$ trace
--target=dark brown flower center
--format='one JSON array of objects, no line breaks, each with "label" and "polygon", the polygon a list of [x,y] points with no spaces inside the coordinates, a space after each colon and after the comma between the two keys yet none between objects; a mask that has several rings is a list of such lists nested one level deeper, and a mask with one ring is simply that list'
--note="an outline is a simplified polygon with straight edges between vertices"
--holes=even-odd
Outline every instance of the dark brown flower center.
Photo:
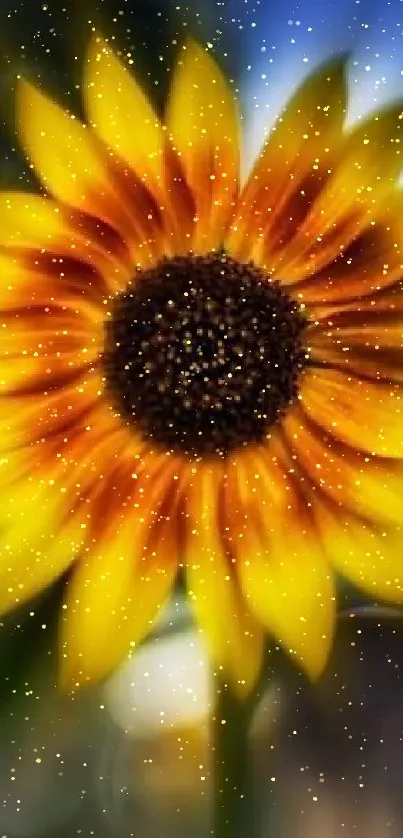
[{"label": "dark brown flower center", "polygon": [[223,254],[165,259],[152,270],[137,273],[132,286],[115,299],[111,320],[107,322],[105,341],[105,370],[109,396],[122,418],[165,449],[185,452],[195,456],[215,453],[222,456],[241,446],[263,441],[272,426],[297,395],[298,377],[304,362],[301,334],[306,324],[298,305],[273,281],[252,264],[241,264]]}]

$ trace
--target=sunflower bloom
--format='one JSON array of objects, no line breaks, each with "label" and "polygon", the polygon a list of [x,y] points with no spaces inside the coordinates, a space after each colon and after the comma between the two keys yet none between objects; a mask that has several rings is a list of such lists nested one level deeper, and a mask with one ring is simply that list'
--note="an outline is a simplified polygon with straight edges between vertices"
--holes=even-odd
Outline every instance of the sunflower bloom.
[{"label": "sunflower bloom", "polygon": [[61,621],[62,681],[71,687],[105,677],[148,632],[181,572],[186,580],[189,599],[214,661],[241,692],[252,689],[261,664],[264,634],[268,632],[312,678],[323,670],[331,645],[335,614],[335,574],[342,573],[374,598],[403,602],[401,555],[403,425],[401,390],[403,378],[402,202],[395,184],[402,166],[402,105],[392,105],[345,131],[346,94],[343,59],[333,61],[309,76],[282,114],[244,185],[239,184],[240,138],[236,101],[214,60],[192,40],[180,52],[164,117],[157,116],[138,84],[102,38],[96,37],[90,45],[82,88],[87,121],[85,125],[24,80],[18,85],[17,114],[21,143],[47,194],[6,193],[0,194],[0,289],[1,487],[0,610],[4,612],[30,599],[69,569]]}]

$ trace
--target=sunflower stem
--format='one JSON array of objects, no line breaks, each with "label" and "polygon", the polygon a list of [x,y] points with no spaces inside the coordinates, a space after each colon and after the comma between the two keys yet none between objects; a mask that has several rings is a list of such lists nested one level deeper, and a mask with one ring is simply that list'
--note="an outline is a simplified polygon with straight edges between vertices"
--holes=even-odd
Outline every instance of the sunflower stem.
[{"label": "sunflower stem", "polygon": [[222,684],[218,687],[212,722],[213,780],[213,827],[211,834],[216,838],[256,838],[255,811],[253,796],[253,782],[249,749],[250,725],[253,707],[251,703],[241,701],[226,685]]}]

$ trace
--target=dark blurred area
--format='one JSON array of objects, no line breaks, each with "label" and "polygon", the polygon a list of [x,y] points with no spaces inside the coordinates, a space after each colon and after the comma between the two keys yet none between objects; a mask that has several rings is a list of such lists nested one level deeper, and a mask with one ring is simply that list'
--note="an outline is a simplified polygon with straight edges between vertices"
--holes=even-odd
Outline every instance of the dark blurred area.
[{"label": "dark blurred area", "polygon": [[255,720],[256,776],[256,796],[261,812],[261,835],[299,836],[297,838],[356,836],[360,838],[399,838],[403,833],[402,779],[403,773],[403,701],[402,678],[403,652],[403,621],[401,613],[381,608],[362,608],[342,615],[339,620],[335,647],[327,670],[317,685],[297,684],[292,672],[276,687],[271,689]]},{"label": "dark blurred area", "polygon": [[[0,834],[12,838],[70,838],[73,834],[112,838],[188,838],[207,838],[211,833],[212,763],[208,721],[213,699],[207,657],[192,625],[172,633],[172,629],[149,642],[102,688],[81,693],[74,699],[60,696],[54,686],[56,667],[51,665],[53,642],[36,654],[28,643],[20,653],[25,659],[19,680],[14,673],[14,693],[2,702],[0,725]],[[403,694],[401,673],[403,664],[403,617],[399,612],[378,607],[345,612],[339,619],[335,645],[326,671],[318,684],[311,686],[283,659],[275,659],[274,675],[263,685],[250,736],[257,835],[338,838],[348,835],[360,838],[400,838],[403,832],[402,778],[403,768]],[[42,631],[55,639],[50,625]]]},{"label": "dark blurred area", "polygon": [[[3,164],[0,168],[0,187],[26,187],[34,185],[33,176],[20,152],[15,136],[13,91],[16,74],[20,73],[56,97],[59,102],[65,101],[81,115],[80,82],[87,44],[92,34],[98,32],[109,38],[116,48],[133,59],[133,69],[157,108],[161,111],[165,102],[172,68],[178,49],[189,34],[205,43],[209,37],[213,47],[220,42],[222,34],[219,4],[196,0],[183,5],[172,0],[86,0],[82,4],[71,0],[29,0],[2,0],[0,7],[0,100],[2,104],[0,120],[0,148]],[[219,49],[217,53],[231,76],[237,72],[237,51]]]}]

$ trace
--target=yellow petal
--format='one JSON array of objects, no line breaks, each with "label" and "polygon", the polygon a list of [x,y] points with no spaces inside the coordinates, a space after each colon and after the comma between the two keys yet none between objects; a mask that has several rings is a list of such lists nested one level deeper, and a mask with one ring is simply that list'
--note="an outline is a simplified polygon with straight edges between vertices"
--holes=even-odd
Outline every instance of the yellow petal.
[{"label": "yellow petal", "polygon": [[51,355],[61,353],[71,354],[78,357],[80,353],[87,352],[89,361],[102,349],[102,343],[99,335],[84,318],[80,317],[78,312],[59,311],[50,309],[45,313],[41,310],[34,312],[27,307],[16,317],[14,313],[10,315],[0,311],[0,357],[12,357],[25,351],[29,355],[36,352]]},{"label": "yellow petal", "polygon": [[284,454],[286,471],[292,475],[298,492],[305,502],[316,503],[315,499],[323,496],[331,499],[338,509],[353,512],[369,521],[376,521],[382,526],[400,525],[403,521],[403,516],[401,499],[403,486],[403,466],[398,460],[379,458],[353,449],[334,439],[319,425],[309,418],[300,408],[296,407],[287,414],[282,425],[286,450]]},{"label": "yellow petal", "polygon": [[55,581],[79,556],[83,550],[86,537],[86,521],[85,510],[63,521],[61,517],[61,503],[51,497],[49,487],[43,487],[41,492],[30,490],[26,483],[15,499],[20,508],[22,503],[27,504],[22,517],[16,511],[14,520],[9,528],[4,531],[1,541],[2,547],[0,555],[0,612],[4,613],[28,601]]},{"label": "yellow petal", "polygon": [[[124,246],[109,228],[94,219],[78,215],[50,199],[38,195],[20,192],[2,192],[0,196],[0,246],[11,249],[9,267],[12,283],[17,281],[19,268],[18,259],[19,254],[31,255],[34,267],[34,259],[42,257],[44,252],[53,258],[57,256],[67,257],[93,265],[107,281],[107,285],[115,290],[115,281],[124,287],[129,277],[132,266],[128,261],[128,254]],[[12,269],[12,259],[17,257],[17,264]],[[8,254],[2,254],[2,259],[8,259]],[[1,296],[4,292],[4,286],[1,282]],[[4,278],[8,277],[5,263]],[[26,282],[26,275],[22,274],[22,281]]]},{"label": "yellow petal", "polygon": [[335,171],[320,198],[319,205],[316,210],[324,209],[325,217],[324,222],[329,225],[351,208],[359,213],[372,209],[372,218],[378,217],[388,203],[388,197],[392,198],[397,179],[402,167],[402,155],[400,146],[403,129],[403,102],[397,102],[371,114],[348,131],[340,159],[340,165]]},{"label": "yellow petal", "polygon": [[[88,437],[88,425],[92,421],[91,410],[96,408],[102,397],[102,382],[98,376],[84,373],[78,380],[61,389],[40,394],[26,396],[22,394],[1,398],[0,425],[0,451],[5,452],[28,446],[32,454],[32,463],[40,462],[47,458],[49,439],[57,437],[67,431],[73,435],[80,429],[84,438]],[[112,413],[106,410],[100,412],[94,425],[95,430],[107,428],[111,434],[115,430],[112,420]],[[3,472],[8,472],[9,468],[3,467]],[[83,442],[84,449],[87,443]],[[93,438],[90,444],[94,444]],[[42,440],[44,444],[38,444]]]},{"label": "yellow petal", "polygon": [[138,644],[149,630],[160,608],[164,605],[176,573],[178,557],[177,528],[174,514],[172,522],[166,513],[159,518],[162,503],[171,497],[171,509],[175,507],[175,486],[170,469],[152,475],[148,492],[136,495],[135,504],[127,509],[121,507],[119,516],[111,522],[91,548],[87,558],[79,564],[69,586],[62,627],[62,645],[64,650],[61,676],[64,687],[73,688],[82,683],[103,679],[118,665],[134,644]]},{"label": "yellow petal", "polygon": [[274,253],[282,243],[286,244],[322,188],[339,153],[346,107],[345,58],[341,57],[322,66],[306,79],[288,104],[262,150],[239,200],[236,217],[228,241],[228,247],[234,255],[246,261],[253,259],[260,261],[270,260],[270,252]]},{"label": "yellow petal", "polygon": [[[1,525],[0,554],[0,607],[6,610],[38,593],[63,571],[81,553],[94,525],[95,499],[104,483],[108,482],[110,494],[115,481],[116,462],[126,463],[121,451],[126,445],[125,432],[95,400],[96,395],[90,386],[86,394],[86,381],[81,381],[80,386],[69,394],[50,394],[48,398],[23,400],[7,400],[3,408],[1,429],[0,488]],[[134,468],[133,447],[128,452],[130,473]],[[98,523],[105,522],[105,505]]]},{"label": "yellow petal", "polygon": [[[62,257],[58,269],[60,279],[57,278],[57,271],[54,264],[53,274],[29,268],[21,252],[18,256],[4,253],[0,255],[0,275],[3,279],[0,283],[0,317],[5,329],[9,323],[14,323],[17,328],[19,318],[32,319],[34,311],[38,318],[37,322],[43,322],[48,312],[64,317],[66,324],[73,325],[75,320],[89,328],[87,318],[93,322],[99,318],[99,305],[95,302],[91,284],[87,286],[86,266],[76,261],[76,270],[69,269],[70,276],[66,277]],[[81,281],[88,292],[88,300],[84,296]],[[101,296],[97,299],[104,299],[106,292]],[[93,274],[90,267],[89,274]]]},{"label": "yellow petal", "polygon": [[107,167],[107,158],[101,154],[94,141],[91,129],[83,125],[76,117],[60,107],[27,81],[23,80],[19,83],[17,102],[17,110],[21,140],[24,147],[46,189],[57,198],[77,209],[96,216],[111,224],[121,235],[124,240],[126,234],[130,239],[133,232],[131,220],[115,189]]},{"label": "yellow petal", "polygon": [[188,38],[176,67],[168,104],[167,125],[175,148],[180,157],[186,179],[195,197],[197,218],[195,235],[191,246],[196,250],[208,250],[219,247],[223,244],[225,229],[233,211],[233,203],[238,190],[239,167],[239,132],[237,111],[233,96],[223,75],[215,62],[202,47]]},{"label": "yellow petal", "polygon": [[133,606],[136,595],[134,583],[136,578],[136,567],[143,558],[135,553],[145,546],[146,531],[143,525],[140,535],[144,540],[139,546],[139,529],[137,525],[137,540],[133,539],[135,524],[135,517],[131,513],[113,534],[109,533],[109,541],[99,542],[79,564],[70,582],[63,616],[62,635],[63,660],[61,679],[64,687],[69,688],[90,681],[96,681],[106,676],[123,658],[129,651],[129,644],[135,634],[132,622]]},{"label": "yellow petal", "polygon": [[[25,601],[43,589],[67,568],[83,550],[90,518],[88,505],[76,503],[77,486],[82,486],[84,453],[87,442],[100,469],[102,461],[102,452],[97,444],[98,429],[86,436],[82,428],[82,458],[74,465],[61,456],[60,449],[68,440],[59,441],[54,444],[47,440],[35,440],[36,444],[4,454],[0,460],[1,509],[0,590],[0,610],[7,610]],[[37,437],[41,438],[41,431],[35,427]]]},{"label": "yellow petal", "polygon": [[135,80],[102,37],[98,36],[91,40],[88,52],[83,89],[86,109],[90,123],[101,140],[121,157],[140,178],[145,180],[149,189],[160,198],[163,187],[163,133],[161,124],[145,95]]},{"label": "yellow petal", "polygon": [[[66,217],[60,205],[56,202],[38,195],[21,192],[1,192],[0,197],[0,241],[3,246],[10,246],[16,248],[40,248],[58,251],[58,245],[65,243],[69,233]],[[70,249],[74,247],[74,242],[70,241]]]},{"label": "yellow petal", "polygon": [[317,368],[304,377],[300,389],[300,396],[304,409],[309,417],[327,431],[331,436],[344,442],[356,449],[384,457],[403,458],[403,441],[402,430],[403,408],[401,388],[398,384],[372,381],[345,374],[336,370]]},{"label": "yellow petal", "polygon": [[333,510],[319,503],[315,511],[326,555],[337,571],[347,578],[368,595],[377,600],[384,600],[394,603],[403,603],[403,580],[402,557],[403,538],[400,529],[390,529],[382,530],[364,523],[358,519]]},{"label": "yellow petal", "polygon": [[[49,498],[59,498],[59,517],[61,522],[83,503],[89,503],[109,479],[115,478],[116,463],[126,467],[126,472],[133,473],[138,444],[135,433],[130,435],[108,408],[93,382],[82,377],[76,387],[58,394],[51,393],[41,398],[16,398],[4,400],[0,428],[1,432],[0,483],[0,505],[3,523],[11,528],[17,522],[16,538],[31,540],[30,530],[18,525],[30,513],[35,493],[49,493]],[[105,521],[105,504],[100,520]],[[42,526],[39,515],[38,528]],[[129,464],[123,455],[124,450]]]},{"label": "yellow petal", "polygon": [[91,362],[87,357],[86,353],[80,352],[65,353],[58,355],[46,354],[46,348],[43,355],[36,351],[29,355],[24,349],[20,354],[16,353],[13,357],[0,357],[0,395],[20,394],[29,395],[35,393],[40,396],[45,394],[50,388],[66,386],[76,377],[80,376],[85,369],[89,369]]},{"label": "yellow petal", "polygon": [[[26,366],[26,371],[29,375],[28,379],[24,376],[28,388],[43,385],[46,390],[45,381],[57,371],[59,375],[61,369],[76,370],[87,366],[97,359],[103,347],[101,334],[89,327],[81,333],[70,332],[64,327],[69,324],[61,317],[57,326],[57,317],[53,318],[55,326],[52,328],[52,317],[47,318],[46,328],[41,327],[41,318],[32,318],[31,324],[22,318],[7,321],[0,313],[0,379],[4,370],[10,384],[10,390],[18,390],[21,383],[24,387],[24,382],[18,380],[19,370]],[[7,372],[9,364],[11,370]]]},{"label": "yellow petal", "polygon": [[[38,399],[4,399],[4,425],[0,426],[5,439],[1,449],[0,468],[0,497],[1,519],[5,525],[10,526],[30,515],[33,499],[36,495],[48,492],[50,498],[60,498],[60,519],[70,514],[83,481],[83,471],[90,452],[92,469],[100,482],[105,466],[99,444],[108,440],[108,468],[113,468],[115,434],[116,428],[113,421],[105,422],[102,411],[94,402],[91,393],[83,395],[82,379],[78,387],[71,390],[68,398],[57,400],[53,397]],[[23,540],[31,538],[30,531],[21,526],[14,536]],[[124,441],[125,431],[120,429]],[[102,420],[97,423],[93,418]],[[39,519],[38,528],[42,527]]]},{"label": "yellow petal", "polygon": [[[94,315],[94,304],[81,304],[78,297],[78,305],[81,311],[74,310],[73,294],[68,300],[68,292],[63,289],[63,279],[59,282],[60,298],[52,296],[52,290],[57,290],[57,283],[45,279],[21,268],[21,273],[15,278],[9,276],[4,301],[5,313],[0,312],[0,393],[45,393],[49,387],[73,376],[97,360],[103,348],[102,317],[86,318],[86,314]],[[70,308],[63,307],[63,301],[70,303]]]},{"label": "yellow petal", "polygon": [[332,641],[335,616],[335,597],[332,575],[325,559],[319,538],[307,509],[298,497],[292,483],[280,478],[278,465],[271,466],[270,458],[271,449],[269,445],[266,450],[261,447],[259,455],[246,455],[238,466],[237,485],[233,480],[231,516],[237,521],[231,548],[237,557],[237,573],[249,608],[252,613],[306,672],[313,678],[319,676],[326,663]]},{"label": "yellow petal", "polygon": [[263,650],[263,638],[261,629],[251,615],[240,590],[229,557],[224,554],[224,548],[219,529],[219,510],[220,482],[222,478],[222,467],[200,466],[187,489],[188,530],[185,546],[186,574],[190,602],[197,621],[205,637],[213,660],[217,666],[223,668],[225,676],[231,680],[232,685],[239,695],[247,695],[253,687],[260,670]]},{"label": "yellow petal", "polygon": [[[179,160],[173,151],[166,132],[146,96],[133,76],[102,37],[96,35],[90,43],[83,87],[85,106],[89,121],[98,137],[113,152],[115,165],[115,177],[121,183],[127,204],[136,220],[137,226],[148,236],[160,226],[158,234],[164,252],[173,255],[185,254],[191,247],[190,237],[195,213],[194,203],[181,169]],[[125,165],[116,168],[118,161]]]},{"label": "yellow petal", "polygon": [[[401,282],[396,281],[383,288],[375,288],[373,292],[359,298],[350,299],[346,296],[345,301],[333,303],[331,302],[327,305],[312,306],[313,313],[311,327],[312,328],[314,319],[322,320],[322,325],[335,317],[338,319],[343,318],[354,317],[357,313],[360,317],[366,315],[370,316],[373,311],[376,311],[381,320],[384,317],[401,316],[403,312],[403,297],[402,292],[403,288]],[[384,271],[390,266],[384,265]],[[317,317],[317,309],[320,315]]]},{"label": "yellow petal", "polygon": [[[295,657],[297,663],[314,679],[320,675],[326,663],[332,642],[335,617],[335,595],[331,571],[325,561],[318,541],[304,533],[292,538],[286,526],[279,526],[277,532],[273,529],[266,544],[255,532],[248,533],[239,545],[239,578],[250,609],[266,628],[281,644],[287,653]],[[294,522],[290,519],[287,526],[292,527]]]},{"label": "yellow petal", "polygon": [[[381,379],[403,383],[403,311],[395,310],[388,313],[378,309],[376,299],[374,299],[371,311],[336,313],[330,317],[327,324],[325,320],[309,331],[308,339],[312,359],[343,370],[347,375],[351,374],[358,377],[362,375],[377,380]],[[402,308],[403,299],[399,305]]]},{"label": "yellow petal", "polygon": [[401,137],[403,126],[403,103],[397,103],[374,114],[347,134],[340,146],[339,161],[304,219],[300,221],[292,239],[286,246],[275,267],[277,275],[284,278],[303,279],[324,267],[339,255],[341,249],[368,227],[372,221],[382,217],[390,202],[394,203],[397,178],[402,168]]},{"label": "yellow petal", "polygon": [[341,232],[341,238],[330,241],[328,249],[320,245],[317,253],[310,256],[309,277],[304,278],[304,271],[297,269],[286,273],[286,267],[282,273],[282,282],[289,287],[289,292],[303,302],[309,305],[321,306],[325,303],[342,305],[350,300],[357,300],[356,307],[360,305],[359,300],[365,295],[378,293],[382,289],[393,284],[402,275],[403,265],[403,237],[400,219],[400,202],[394,200],[390,212],[357,231],[357,225],[353,223],[344,227]]}]

